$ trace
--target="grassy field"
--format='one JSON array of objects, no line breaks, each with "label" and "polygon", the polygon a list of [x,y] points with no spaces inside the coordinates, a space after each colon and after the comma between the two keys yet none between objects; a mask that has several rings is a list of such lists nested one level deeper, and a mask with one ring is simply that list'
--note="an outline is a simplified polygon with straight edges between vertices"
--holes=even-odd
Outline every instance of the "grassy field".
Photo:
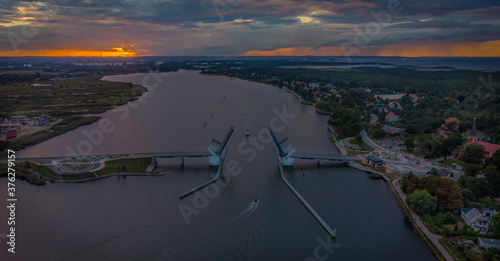
[{"label": "grassy field", "polygon": [[72,79],[33,83],[29,82],[23,82],[0,84],[0,117],[8,117],[16,115],[26,115],[30,118],[44,114],[48,114],[63,120],[50,129],[27,135],[12,140],[0,142],[0,151],[6,148],[19,150],[59,135],[83,125],[90,124],[98,120],[98,116],[81,117],[82,114],[96,114],[104,112],[116,106],[135,100],[145,92],[147,88],[129,83],[101,81],[99,76],[87,76]]},{"label": "grassy field", "polygon": [[86,179],[93,179],[93,178],[106,176],[115,173],[146,173],[146,168],[150,165],[151,161],[151,157],[141,157],[139,158],[115,159],[106,161],[105,167],[97,171],[88,172],[76,174],[59,174],[55,172],[50,168],[45,165],[31,164],[32,168],[36,171],[50,180],[67,180],[74,181]]},{"label": "grassy field", "polygon": [[368,151],[372,151],[373,150],[369,145],[362,141],[360,142],[355,138],[348,141],[352,144],[355,144],[360,146],[362,150]]},{"label": "grassy field", "polygon": [[[40,116],[42,114],[49,114],[53,116],[70,116],[85,114],[100,113],[109,109],[114,106],[121,105],[135,99],[147,90],[144,87],[130,83],[125,83],[101,81],[98,76],[86,76],[73,79],[51,81],[46,83],[42,82],[38,83],[25,82],[11,83],[0,85],[0,92],[3,94],[0,97],[0,112],[2,117],[8,117],[14,115]],[[36,84],[48,84],[51,86],[36,86]]]}]

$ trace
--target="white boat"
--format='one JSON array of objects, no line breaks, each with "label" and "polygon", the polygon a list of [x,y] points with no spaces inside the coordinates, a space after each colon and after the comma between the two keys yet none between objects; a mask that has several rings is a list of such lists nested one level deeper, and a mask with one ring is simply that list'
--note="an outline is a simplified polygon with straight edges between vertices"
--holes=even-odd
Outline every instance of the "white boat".
[{"label": "white boat", "polygon": [[249,136],[250,134],[249,130],[247,129],[245,133],[246,136]]}]

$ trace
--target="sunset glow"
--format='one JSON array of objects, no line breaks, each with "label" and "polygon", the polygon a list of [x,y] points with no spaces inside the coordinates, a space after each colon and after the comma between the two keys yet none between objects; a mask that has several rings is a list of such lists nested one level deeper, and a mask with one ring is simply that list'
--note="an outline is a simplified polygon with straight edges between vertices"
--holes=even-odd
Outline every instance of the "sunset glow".
[{"label": "sunset glow", "polygon": [[12,52],[0,52],[0,56],[36,56],[59,57],[127,57],[144,56],[139,54],[135,51],[131,50],[125,50],[120,47],[116,47],[108,50],[72,50],[68,49],[48,50],[23,51],[18,53]]},{"label": "sunset glow", "polygon": [[341,46],[355,46],[356,52],[347,56],[372,56],[441,57],[445,56],[462,57],[500,57],[500,36],[499,1],[468,1],[464,2],[444,1],[399,1],[393,0],[375,1],[359,0],[325,1],[314,0],[308,1],[283,0],[265,1],[237,1],[233,4],[215,4],[221,1],[200,1],[196,4],[189,4],[185,1],[149,1],[129,0],[123,5],[117,5],[114,1],[78,0],[72,3],[58,5],[56,1],[7,1],[0,9],[0,33],[6,37],[0,37],[0,56],[54,56],[129,57],[145,55],[158,56],[217,56],[234,55],[257,56],[344,56]]},{"label": "sunset glow", "polygon": [[[355,55],[364,56],[390,56],[413,57],[491,57],[500,57],[500,40],[495,41],[481,42],[468,41],[456,42],[432,41],[409,41],[392,44],[388,44],[377,47],[365,47],[365,48],[353,46],[348,47],[360,52]],[[341,47],[321,47],[316,49],[312,47],[306,47],[302,46],[298,47],[283,48],[272,50],[254,50],[243,53],[244,56],[344,56]]]}]

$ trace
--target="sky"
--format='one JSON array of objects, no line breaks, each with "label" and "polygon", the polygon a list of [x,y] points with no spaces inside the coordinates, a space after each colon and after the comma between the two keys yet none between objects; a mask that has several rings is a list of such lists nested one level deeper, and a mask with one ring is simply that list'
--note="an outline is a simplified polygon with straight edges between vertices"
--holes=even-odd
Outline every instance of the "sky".
[{"label": "sky", "polygon": [[410,57],[431,56],[500,57],[500,0],[386,0],[380,1],[352,0],[326,1],[268,0],[196,0],[53,0],[43,1],[1,0],[0,5],[0,56],[204,56],[244,55],[249,56],[298,56],[307,55],[330,56],[403,56]]}]

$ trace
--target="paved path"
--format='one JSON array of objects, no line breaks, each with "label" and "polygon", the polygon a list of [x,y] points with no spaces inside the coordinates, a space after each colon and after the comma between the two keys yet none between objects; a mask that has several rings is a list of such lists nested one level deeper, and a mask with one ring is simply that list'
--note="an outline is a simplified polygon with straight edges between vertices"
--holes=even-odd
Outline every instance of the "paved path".
[{"label": "paved path", "polygon": [[371,117],[371,121],[370,119],[369,125],[371,125],[375,124],[376,121],[377,123],[378,117],[378,116],[372,113],[370,115]]},{"label": "paved path", "polygon": [[349,137],[347,138],[346,138],[341,141],[344,145],[346,147],[357,150],[361,150],[361,147],[359,145],[350,143],[351,140],[355,138],[356,137]]},{"label": "paved path", "polygon": [[415,220],[417,224],[425,234],[437,248],[443,255],[447,261],[453,261],[453,259],[439,241],[440,237],[442,236],[438,235],[432,233],[425,227],[423,223],[414,211],[411,209],[409,207],[406,203],[406,196],[401,190],[399,186],[399,179],[396,180],[392,182],[397,192],[407,208],[410,212],[413,217],[416,218]]}]

